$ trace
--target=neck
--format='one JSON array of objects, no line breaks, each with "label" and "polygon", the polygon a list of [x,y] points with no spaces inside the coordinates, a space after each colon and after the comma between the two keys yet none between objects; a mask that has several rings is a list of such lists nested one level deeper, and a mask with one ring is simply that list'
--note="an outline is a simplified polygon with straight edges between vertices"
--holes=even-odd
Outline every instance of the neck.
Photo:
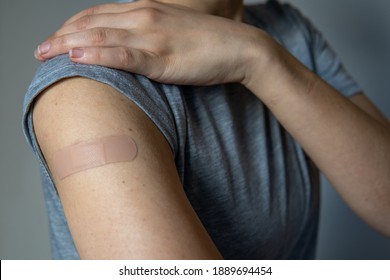
[{"label": "neck", "polygon": [[242,21],[243,17],[243,0],[158,0],[165,3],[181,5],[205,13],[223,17],[238,21]]}]

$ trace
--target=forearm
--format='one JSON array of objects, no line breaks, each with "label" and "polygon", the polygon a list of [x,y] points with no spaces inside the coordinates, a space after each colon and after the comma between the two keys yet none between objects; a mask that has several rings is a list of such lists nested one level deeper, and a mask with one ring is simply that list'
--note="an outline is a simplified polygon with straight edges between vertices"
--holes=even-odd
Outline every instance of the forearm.
[{"label": "forearm", "polygon": [[[347,203],[366,221],[384,234],[390,235],[390,130],[388,124],[378,121],[363,111],[310,71],[275,43],[274,48],[266,55],[273,57],[266,60],[269,65],[260,65],[246,81],[246,86],[251,89],[262,102],[266,104],[280,122],[297,141],[327,177]],[[258,54],[264,56],[264,47]]]}]

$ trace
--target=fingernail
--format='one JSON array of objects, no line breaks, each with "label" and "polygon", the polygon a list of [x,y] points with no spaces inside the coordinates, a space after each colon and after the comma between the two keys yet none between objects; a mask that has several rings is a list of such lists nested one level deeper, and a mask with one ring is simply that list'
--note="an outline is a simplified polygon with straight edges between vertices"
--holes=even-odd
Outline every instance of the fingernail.
[{"label": "fingernail", "polygon": [[38,46],[38,54],[41,55],[45,54],[49,51],[50,47],[50,42],[46,42],[48,41],[45,42]]},{"label": "fingernail", "polygon": [[73,58],[80,58],[84,56],[84,50],[79,48],[74,48],[76,49],[71,49],[69,53],[70,57]]},{"label": "fingernail", "polygon": [[34,57],[39,60],[39,56],[37,48],[34,52]]}]

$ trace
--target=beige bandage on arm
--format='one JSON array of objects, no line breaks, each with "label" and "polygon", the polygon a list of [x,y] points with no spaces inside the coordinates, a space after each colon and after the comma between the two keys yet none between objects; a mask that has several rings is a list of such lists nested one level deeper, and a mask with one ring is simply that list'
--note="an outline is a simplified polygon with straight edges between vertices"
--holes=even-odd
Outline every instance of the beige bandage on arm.
[{"label": "beige bandage on arm", "polygon": [[101,138],[94,140],[83,142],[70,146],[66,147],[54,154],[52,168],[53,173],[61,180],[71,175],[82,171],[112,163],[133,161],[137,155],[137,146],[134,140],[129,135],[116,135]]}]

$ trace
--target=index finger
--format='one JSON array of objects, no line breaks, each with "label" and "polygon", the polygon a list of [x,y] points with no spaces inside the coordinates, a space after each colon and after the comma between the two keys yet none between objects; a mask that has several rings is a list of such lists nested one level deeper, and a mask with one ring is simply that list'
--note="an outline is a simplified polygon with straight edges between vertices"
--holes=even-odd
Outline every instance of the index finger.
[{"label": "index finger", "polygon": [[85,16],[95,15],[105,13],[115,13],[124,12],[127,8],[124,6],[128,6],[131,2],[129,3],[113,3],[97,5],[88,8],[74,15],[64,22],[63,26],[65,26],[72,23],[77,20]]},{"label": "index finger", "polygon": [[100,14],[117,13],[121,13],[135,9],[141,7],[152,7],[152,6],[157,4],[158,3],[152,0],[148,0],[150,1],[140,1],[120,3],[115,3],[103,4],[90,7],[76,14],[67,20],[63,25],[64,26],[65,26],[72,23],[77,20],[85,16],[88,16]]}]

